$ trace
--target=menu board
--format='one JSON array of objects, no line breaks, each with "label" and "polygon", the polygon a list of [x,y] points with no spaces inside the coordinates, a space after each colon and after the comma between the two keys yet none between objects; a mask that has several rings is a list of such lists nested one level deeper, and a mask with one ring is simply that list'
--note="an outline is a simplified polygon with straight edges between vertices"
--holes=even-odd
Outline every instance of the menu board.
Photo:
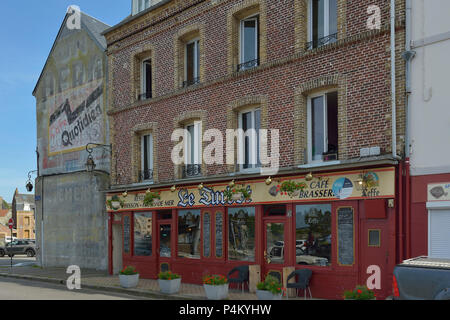
[{"label": "menu board", "polygon": [[223,213],[221,212],[217,212],[215,216],[215,237],[216,257],[218,258],[222,258],[223,256]]},{"label": "menu board", "polygon": [[210,244],[211,234],[211,223],[210,214],[206,212],[203,216],[203,256],[205,257],[209,257],[210,255],[211,248]]},{"label": "menu board", "polygon": [[123,221],[123,240],[124,252],[128,254],[129,253],[130,253],[131,232],[130,223],[130,217],[127,215],[125,215]]},{"label": "menu board", "polygon": [[337,215],[337,225],[338,233],[337,231],[338,243],[338,264],[346,266],[350,266],[354,265],[355,260],[354,251],[355,253],[354,219],[354,213],[353,208],[349,207],[338,208]]}]

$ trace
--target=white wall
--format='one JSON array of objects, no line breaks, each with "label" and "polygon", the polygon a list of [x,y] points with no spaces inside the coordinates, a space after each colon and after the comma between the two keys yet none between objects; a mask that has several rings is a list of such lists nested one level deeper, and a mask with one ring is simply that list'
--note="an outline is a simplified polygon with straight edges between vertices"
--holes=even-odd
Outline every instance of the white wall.
[{"label": "white wall", "polygon": [[412,71],[411,82],[412,90],[410,115],[411,175],[419,175],[445,173],[450,173],[450,14],[450,0],[412,0],[412,49],[417,53],[411,64]]}]

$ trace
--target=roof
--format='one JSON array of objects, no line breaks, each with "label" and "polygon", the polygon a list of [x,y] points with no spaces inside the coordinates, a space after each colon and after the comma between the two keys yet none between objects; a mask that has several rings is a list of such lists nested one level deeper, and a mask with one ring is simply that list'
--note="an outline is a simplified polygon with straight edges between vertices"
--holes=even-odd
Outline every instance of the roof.
[{"label": "roof", "polygon": [[0,218],[3,218],[7,216],[11,211],[9,210],[0,210]]},{"label": "roof", "polygon": [[34,204],[35,202],[35,196],[32,194],[15,194],[16,204],[21,203],[27,203]]},{"label": "roof", "polygon": [[[95,18],[90,16],[82,11],[81,14],[81,27],[86,30],[91,37],[103,51],[106,51],[107,45],[105,37],[101,34],[107,29],[111,27],[110,26]],[[38,86],[41,80],[48,63],[49,59],[52,54],[58,40],[63,31],[67,20],[70,14],[66,13],[65,17],[62,23],[52,47],[42,70],[38,80],[33,91],[33,95],[35,95]]]},{"label": "roof", "polygon": [[0,232],[9,234],[11,231],[9,228],[10,227],[5,226],[1,224],[0,225]]}]

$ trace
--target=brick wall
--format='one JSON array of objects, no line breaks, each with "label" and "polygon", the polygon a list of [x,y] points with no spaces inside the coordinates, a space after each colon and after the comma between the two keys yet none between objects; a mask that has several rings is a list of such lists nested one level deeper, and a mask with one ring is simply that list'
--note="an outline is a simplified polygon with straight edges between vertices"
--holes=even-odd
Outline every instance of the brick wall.
[{"label": "brick wall", "polygon": [[[110,69],[110,111],[112,140],[115,150],[112,165],[113,182],[122,184],[135,182],[137,164],[134,128],[152,123],[152,129],[157,131],[154,150],[157,155],[157,182],[168,182],[177,177],[177,170],[171,162],[171,151],[175,144],[171,140],[171,135],[177,124],[173,121],[183,115],[200,112],[203,118],[203,130],[214,128],[224,131],[233,125],[233,108],[245,106],[245,101],[254,101],[258,96],[265,109],[265,128],[280,130],[280,166],[285,167],[303,164],[306,144],[306,99],[309,93],[333,87],[338,91],[339,117],[339,158],[345,160],[359,157],[359,150],[363,147],[380,146],[383,153],[391,153],[391,135],[389,1],[383,0],[365,1],[338,1],[338,42],[305,52],[306,33],[307,1],[267,0],[173,1],[156,10],[125,24],[107,34]],[[262,63],[258,68],[236,73],[235,29],[231,18],[244,16],[246,12],[259,12],[262,26],[260,48]],[[177,41],[189,30],[198,30],[201,40],[201,84],[183,89],[179,85],[179,66],[177,56]],[[144,48],[151,48],[155,66],[154,98],[146,101],[133,101],[133,56]],[[398,144],[401,152],[405,127],[404,96],[404,63],[400,56],[404,48],[404,1],[397,0],[397,56],[397,114]],[[366,29],[367,7],[372,4],[380,5],[383,29],[374,31]],[[234,169],[225,165],[213,165],[201,170],[209,175],[228,173]],[[115,178],[120,169],[120,182]]]}]

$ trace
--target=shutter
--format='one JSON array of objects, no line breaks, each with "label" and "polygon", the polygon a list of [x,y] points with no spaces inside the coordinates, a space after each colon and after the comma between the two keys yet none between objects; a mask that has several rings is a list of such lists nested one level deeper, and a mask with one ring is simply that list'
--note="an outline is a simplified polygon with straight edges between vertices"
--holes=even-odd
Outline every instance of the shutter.
[{"label": "shutter", "polygon": [[450,258],[450,210],[430,210],[430,223],[429,246],[430,250],[429,255],[433,258]]}]

